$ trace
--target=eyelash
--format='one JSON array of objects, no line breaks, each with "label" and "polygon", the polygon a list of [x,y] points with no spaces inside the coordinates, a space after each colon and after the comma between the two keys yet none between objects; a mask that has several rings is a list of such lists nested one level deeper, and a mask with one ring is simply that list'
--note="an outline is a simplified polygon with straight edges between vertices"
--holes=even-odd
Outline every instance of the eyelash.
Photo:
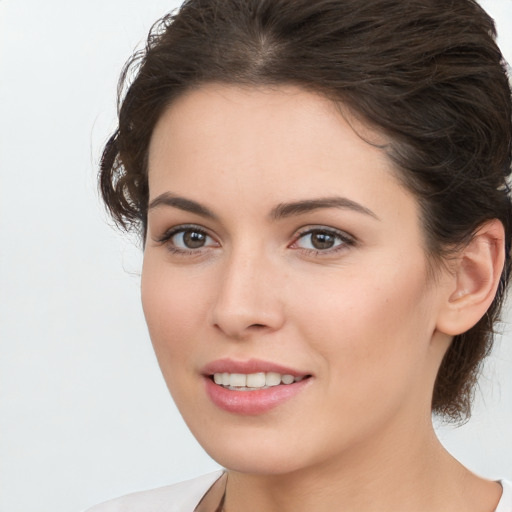
[{"label": "eyelash", "polygon": [[[295,236],[293,241],[288,247],[295,249],[307,255],[322,256],[328,256],[336,253],[356,244],[356,240],[350,235],[344,232],[331,228],[319,226],[307,227],[302,230]],[[198,256],[202,254],[204,250],[210,247],[206,245],[196,248],[184,248],[178,247],[171,241],[173,237],[181,233],[195,233],[214,240],[214,238],[208,234],[206,230],[196,225],[182,225],[171,228],[155,241],[163,245],[172,253],[183,256]],[[320,249],[295,247],[299,240],[317,233],[332,237],[340,242],[332,248]]]},{"label": "eyelash", "polygon": [[340,251],[345,250],[349,247],[354,246],[356,242],[355,238],[344,232],[328,227],[317,226],[313,227],[309,227],[305,228],[298,233],[290,247],[296,245],[298,241],[309,235],[310,236],[316,233],[319,234],[323,234],[331,237],[340,242],[336,246],[322,250],[323,249],[305,248],[297,247],[296,249],[308,255],[321,256],[329,256],[335,254]]},{"label": "eyelash", "polygon": [[181,225],[170,229],[155,241],[165,246],[169,251],[174,254],[186,256],[196,256],[201,254],[203,250],[209,248],[204,246],[195,249],[189,248],[188,249],[177,247],[171,242],[172,238],[178,234],[190,232],[197,233],[213,240],[213,237],[209,235],[206,230],[196,225]]}]

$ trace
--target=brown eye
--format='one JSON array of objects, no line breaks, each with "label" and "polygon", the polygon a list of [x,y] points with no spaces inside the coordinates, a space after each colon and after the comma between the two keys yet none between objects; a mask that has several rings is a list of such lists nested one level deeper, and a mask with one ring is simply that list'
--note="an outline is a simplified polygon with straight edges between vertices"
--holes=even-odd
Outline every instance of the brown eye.
[{"label": "brown eye", "polygon": [[194,250],[203,248],[203,247],[212,245],[214,242],[212,238],[200,229],[194,228],[181,228],[173,233],[167,238],[174,249],[183,250]]},{"label": "brown eye", "polygon": [[339,248],[341,248],[355,244],[353,238],[341,232],[329,229],[311,229],[301,234],[294,244],[294,246],[304,250],[307,250],[319,252],[325,252],[334,251]]},{"label": "brown eye", "polygon": [[336,241],[336,237],[332,234],[327,232],[323,232],[319,231],[320,232],[315,232],[310,234],[311,245],[316,249],[321,250],[330,249],[335,245]]},{"label": "brown eye", "polygon": [[191,231],[185,231],[182,236],[183,243],[187,248],[194,249],[199,248],[204,246],[207,238],[205,234],[200,232],[189,230]]}]

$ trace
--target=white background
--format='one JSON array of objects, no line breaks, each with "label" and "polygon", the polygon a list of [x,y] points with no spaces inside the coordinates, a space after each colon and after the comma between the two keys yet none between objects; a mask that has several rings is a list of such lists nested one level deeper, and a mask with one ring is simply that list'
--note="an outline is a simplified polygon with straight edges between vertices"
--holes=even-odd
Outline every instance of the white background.
[{"label": "white background", "polygon": [[[96,192],[96,173],[101,145],[115,125],[115,90],[120,68],[136,46],[140,45],[153,21],[177,5],[178,1],[148,0],[0,0],[0,483],[0,512],[54,512],[77,511],[113,496],[188,478],[217,467],[191,437],[172,403],[159,372],[145,328],[139,300],[140,249],[111,229]],[[512,328],[507,331],[485,369],[474,417],[463,429],[443,428],[439,434],[451,451],[477,472],[492,478],[512,476]],[[488,0],[482,3],[497,20],[504,54],[512,61],[512,0]]]}]

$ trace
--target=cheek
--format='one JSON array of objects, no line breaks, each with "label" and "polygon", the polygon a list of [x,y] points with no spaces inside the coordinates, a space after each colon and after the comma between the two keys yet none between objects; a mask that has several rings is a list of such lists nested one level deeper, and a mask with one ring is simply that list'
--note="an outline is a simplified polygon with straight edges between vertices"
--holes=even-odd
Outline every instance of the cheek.
[{"label": "cheek", "polygon": [[172,272],[168,265],[156,258],[151,253],[145,253],[141,283],[141,296],[144,313],[150,335],[157,357],[164,372],[167,364],[183,359],[190,351],[188,345],[181,342],[199,324],[202,318],[202,304],[204,304],[204,289],[201,291],[199,280],[178,271]]},{"label": "cheek", "polygon": [[196,409],[196,397],[201,391],[195,378],[193,355],[198,351],[197,343],[205,339],[202,329],[205,322],[204,308],[206,291],[204,284],[200,287],[201,281],[177,269],[173,269],[165,262],[151,254],[145,253],[141,283],[141,294],[143,309],[151,340],[162,374],[169,390],[180,411],[188,417],[201,418],[201,411]]},{"label": "cheek", "polygon": [[328,369],[328,377],[334,388],[355,391],[359,399],[370,400],[386,394],[390,396],[390,388],[401,387],[406,388],[418,375],[425,360],[429,343],[435,324],[431,300],[426,290],[426,279],[423,265],[410,262],[397,273],[396,264],[387,266],[384,261],[373,269],[366,265],[364,273],[341,272],[338,280],[325,281],[324,286],[306,286],[310,290],[320,290],[315,296],[308,295],[308,300],[302,300],[296,310],[298,319],[306,319],[301,321],[302,337],[309,339]]}]

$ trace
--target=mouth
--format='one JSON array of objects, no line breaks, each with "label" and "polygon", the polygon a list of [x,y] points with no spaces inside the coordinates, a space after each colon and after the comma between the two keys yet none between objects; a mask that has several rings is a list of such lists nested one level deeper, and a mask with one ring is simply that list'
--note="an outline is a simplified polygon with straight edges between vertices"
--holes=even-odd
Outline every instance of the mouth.
[{"label": "mouth", "polygon": [[233,391],[245,391],[249,392],[253,391],[269,389],[278,386],[287,386],[311,377],[310,375],[295,376],[289,373],[271,372],[241,373],[217,372],[210,375],[209,378],[216,384],[226,389]]},{"label": "mouth", "polygon": [[252,415],[264,414],[303,393],[313,379],[314,375],[272,362],[254,359],[239,361],[228,358],[214,361],[204,367],[201,373],[204,378],[206,393],[214,405],[230,413],[246,415]]}]

